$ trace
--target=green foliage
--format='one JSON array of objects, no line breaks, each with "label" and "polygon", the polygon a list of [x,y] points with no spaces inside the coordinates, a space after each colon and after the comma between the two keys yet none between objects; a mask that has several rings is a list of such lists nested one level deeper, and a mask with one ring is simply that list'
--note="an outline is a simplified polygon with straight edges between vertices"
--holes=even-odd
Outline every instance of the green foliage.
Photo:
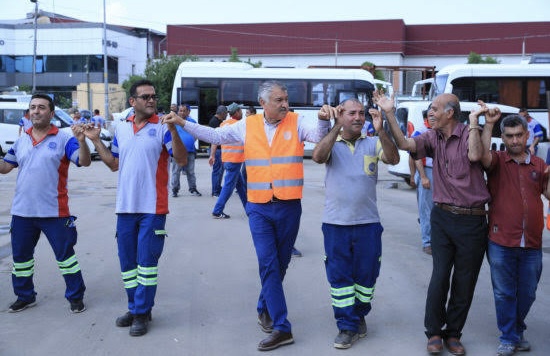
[{"label": "green foliage", "polygon": [[142,79],[149,79],[154,85],[159,99],[157,103],[157,106],[166,110],[168,109],[171,103],[171,97],[174,80],[175,75],[180,63],[187,61],[198,61],[198,57],[191,55],[184,55],[182,56],[177,56],[163,57],[153,60],[149,60],[146,66],[144,76],[139,76],[135,75],[123,82],[122,86],[125,90],[128,98],[129,96],[129,91],[133,83]]},{"label": "green foliage", "polygon": [[228,58],[228,62],[242,62],[247,63],[254,67],[255,68],[259,68],[262,66],[262,62],[260,61],[253,63],[255,62],[251,62],[250,58],[245,62],[240,59],[238,53],[238,49],[234,47],[231,47],[231,54],[229,60]]},{"label": "green foliage", "polygon": [[494,58],[490,56],[487,56],[484,58],[480,55],[474,52],[470,52],[470,53],[468,57],[468,64],[496,64],[500,63],[499,61]]},{"label": "green foliage", "polygon": [[19,91],[23,91],[27,93],[31,93],[32,91],[32,87],[31,85],[21,84],[22,85],[18,85]]},{"label": "green foliage", "polygon": [[[386,81],[386,80],[382,72],[378,70],[369,70],[375,79],[380,79],[378,80]],[[370,67],[374,68],[376,66],[372,62],[366,61],[360,66],[365,67]]]},{"label": "green foliage", "polygon": [[59,95],[57,96],[55,101],[57,106],[64,109],[73,107],[72,106],[72,102],[71,98],[66,97]]}]

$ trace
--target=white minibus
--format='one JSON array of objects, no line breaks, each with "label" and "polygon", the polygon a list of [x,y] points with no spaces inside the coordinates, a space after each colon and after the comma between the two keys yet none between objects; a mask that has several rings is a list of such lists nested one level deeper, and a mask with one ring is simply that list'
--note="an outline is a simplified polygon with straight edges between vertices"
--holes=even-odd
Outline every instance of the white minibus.
[{"label": "white minibus", "polygon": [[[255,68],[246,63],[216,62],[182,62],[179,67],[175,76],[171,102],[180,104],[185,102],[191,106],[191,117],[201,124],[206,125],[215,113],[218,105],[228,105],[234,102],[247,106],[255,106],[257,110],[261,112],[257,96],[259,84],[268,80],[276,80],[285,84],[288,89],[290,109],[302,115],[308,120],[317,120],[317,112],[324,103],[335,106],[345,99],[352,97],[358,98],[366,106],[372,105],[372,93],[375,89],[374,78],[368,71],[359,69],[292,68]],[[305,147],[305,156],[310,155],[314,145],[306,142]],[[205,150],[209,145],[203,142],[199,144],[201,150]]]}]

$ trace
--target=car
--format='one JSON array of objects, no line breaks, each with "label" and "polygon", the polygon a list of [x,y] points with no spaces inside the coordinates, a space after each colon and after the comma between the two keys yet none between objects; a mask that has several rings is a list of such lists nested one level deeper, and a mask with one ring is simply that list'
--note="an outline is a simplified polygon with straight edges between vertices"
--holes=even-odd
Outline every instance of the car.
[{"label": "car", "polygon": [[[427,109],[432,101],[408,101],[397,104],[395,115],[401,129],[405,135],[410,122],[413,126],[408,129],[412,132],[423,126],[424,122],[422,112]],[[402,178],[409,184],[410,180],[409,153],[399,149],[400,161],[397,165],[389,165],[388,168],[389,173]],[[469,121],[468,116],[471,111],[478,108],[477,102],[460,102],[461,113],[460,114],[460,121],[467,124]],[[501,139],[500,125],[500,121],[494,127],[491,142],[491,149],[501,151],[505,149]],[[520,108],[496,104],[486,104],[490,107],[498,107],[502,113],[502,118],[512,114],[517,114]],[[480,126],[484,125],[485,120],[484,116],[480,116],[479,121]]]},{"label": "car", "polygon": [[[29,103],[25,102],[0,102],[0,155],[5,155],[11,146],[19,136],[19,121],[21,117],[23,117],[25,110],[29,108]],[[55,114],[51,121],[57,127],[72,134],[72,131],[70,127],[73,123],[73,119],[63,110],[55,106]],[[100,137],[104,144],[109,148],[111,147],[112,137],[111,133],[105,129],[101,129]],[[88,145],[93,159],[100,156],[99,155],[90,139],[85,139]]]},{"label": "car", "polygon": [[93,113],[89,110],[85,110],[83,109],[78,111],[80,112],[82,118],[85,118],[89,124],[91,118],[93,117]]}]

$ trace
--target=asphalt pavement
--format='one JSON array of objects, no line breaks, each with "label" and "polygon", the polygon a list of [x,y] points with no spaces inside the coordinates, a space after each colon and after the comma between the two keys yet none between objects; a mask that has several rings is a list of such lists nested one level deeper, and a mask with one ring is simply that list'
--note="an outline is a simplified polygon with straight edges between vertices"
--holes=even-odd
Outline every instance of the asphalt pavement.
[{"label": "asphalt pavement", "polygon": [[[246,216],[237,195],[231,198],[225,211],[232,219],[216,220],[210,215],[216,199],[210,196],[210,168],[206,159],[201,158],[195,163],[200,197],[188,195],[186,178],[182,176],[182,196],[170,199],[170,213],[167,220],[168,236],[159,266],[159,284],[148,335],[140,337],[129,337],[128,329],[115,327],[115,318],[126,311],[126,296],[122,286],[114,236],[116,218],[114,212],[117,176],[99,161],[86,168],[71,167],[69,181],[71,213],[77,216],[78,240],[76,251],[87,287],[85,302],[87,310],[80,314],[70,314],[68,302],[64,298],[64,283],[47,240],[41,237],[35,253],[35,286],[38,293],[36,306],[19,313],[7,313],[8,306],[15,300],[11,285],[11,255],[7,227],[17,171],[0,176],[0,356],[67,355],[259,355],[257,343],[266,336],[258,327],[255,307],[260,286],[257,263]],[[382,267],[376,288],[372,311],[367,317],[368,335],[343,352],[332,347],[337,332],[323,262],[323,242],[320,223],[324,197],[324,166],[305,160],[305,184],[301,225],[296,247],[303,252],[303,257],[292,259],[284,284],[295,343],[269,352],[273,355],[427,355],[423,323],[426,291],[431,271],[431,256],[422,253],[415,194],[402,180],[388,174],[386,168],[381,164],[377,194],[382,223],[384,227]],[[494,355],[499,342],[488,265],[485,261],[481,271],[474,300],[462,339],[469,355]],[[533,348],[529,355],[550,355],[550,289],[547,271],[543,271],[536,301],[527,320],[528,329],[526,335]],[[549,246],[550,236],[545,230],[543,246]],[[543,263],[548,265],[550,256],[545,250]],[[342,182],[342,189],[355,189]]]}]

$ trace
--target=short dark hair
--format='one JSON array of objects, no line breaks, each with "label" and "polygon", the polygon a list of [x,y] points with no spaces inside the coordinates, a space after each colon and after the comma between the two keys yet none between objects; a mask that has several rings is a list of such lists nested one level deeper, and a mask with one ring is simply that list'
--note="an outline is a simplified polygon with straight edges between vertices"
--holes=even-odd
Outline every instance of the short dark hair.
[{"label": "short dark hair", "polygon": [[248,106],[247,109],[251,114],[256,114],[257,112],[255,107],[251,105],[252,106]]},{"label": "short dark hair", "polygon": [[100,113],[99,109],[94,109],[94,113],[95,115],[99,115]]},{"label": "short dark hair", "polygon": [[36,98],[41,99],[47,100],[49,104],[50,111],[54,111],[55,110],[55,106],[52,98],[48,95],[44,93],[35,93],[37,94],[33,94],[31,98],[31,101]]},{"label": "short dark hair", "polygon": [[504,127],[509,127],[514,128],[512,127],[522,126],[525,131],[529,130],[528,129],[528,125],[526,120],[521,116],[517,114],[512,114],[514,115],[509,115],[507,116],[501,121],[500,126],[501,132],[504,132]]},{"label": "short dark hair", "polygon": [[139,80],[133,83],[130,89],[130,95],[131,97],[135,97],[137,93],[137,88],[141,86],[150,86],[154,87],[153,83],[150,80],[144,79],[140,80]]}]

